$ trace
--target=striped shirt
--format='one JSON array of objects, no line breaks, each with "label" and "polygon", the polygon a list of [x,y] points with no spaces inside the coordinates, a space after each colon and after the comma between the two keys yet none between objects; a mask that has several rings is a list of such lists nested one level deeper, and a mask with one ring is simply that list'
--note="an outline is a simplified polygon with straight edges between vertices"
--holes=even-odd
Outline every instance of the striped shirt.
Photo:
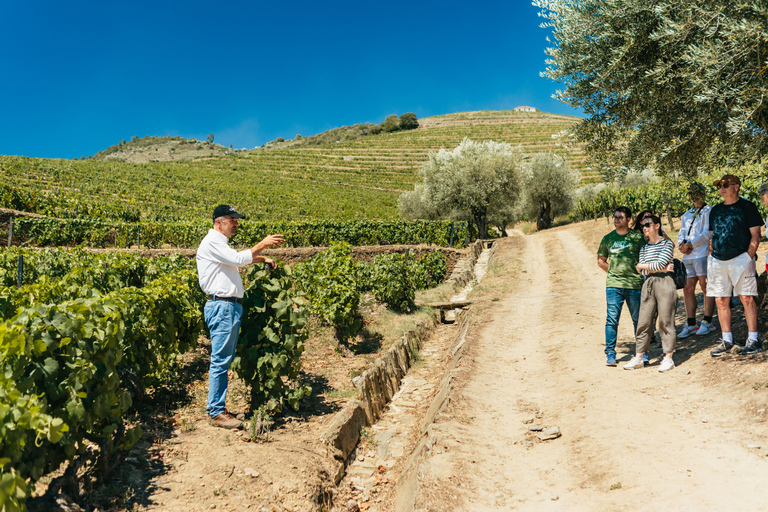
[{"label": "striped shirt", "polygon": [[674,244],[669,238],[663,238],[655,244],[648,243],[640,249],[639,260],[639,264],[649,264],[649,270],[642,270],[641,273],[646,276],[653,272],[663,272],[665,267],[673,261]]}]

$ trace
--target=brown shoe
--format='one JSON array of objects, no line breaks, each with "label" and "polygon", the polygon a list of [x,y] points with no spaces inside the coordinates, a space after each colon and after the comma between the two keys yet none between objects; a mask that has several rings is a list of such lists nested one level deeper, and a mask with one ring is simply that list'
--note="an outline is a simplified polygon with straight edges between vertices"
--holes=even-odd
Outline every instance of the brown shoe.
[{"label": "brown shoe", "polygon": [[245,417],[245,413],[236,413],[226,410],[225,412],[231,416],[239,420],[243,420]]},{"label": "brown shoe", "polygon": [[208,423],[214,427],[218,427],[232,429],[236,429],[240,427],[242,422],[228,413],[225,412],[220,414],[215,417],[211,417],[209,413],[208,418]]}]

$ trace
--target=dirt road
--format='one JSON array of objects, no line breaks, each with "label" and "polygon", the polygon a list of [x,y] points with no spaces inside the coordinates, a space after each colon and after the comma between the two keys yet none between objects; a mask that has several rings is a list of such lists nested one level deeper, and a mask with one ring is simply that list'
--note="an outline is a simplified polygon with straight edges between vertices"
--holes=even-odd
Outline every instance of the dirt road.
[{"label": "dirt road", "polygon": [[[573,225],[499,242],[493,269],[477,289],[473,338],[459,369],[453,399],[434,425],[439,439],[421,467],[415,509],[426,511],[462,510],[473,511],[514,510],[546,511],[659,510],[768,511],[768,492],[764,483],[768,470],[768,429],[765,422],[768,391],[768,361],[764,354],[749,358],[729,355],[715,360],[708,355],[720,333],[679,341],[675,358],[677,369],[659,374],[660,345],[651,345],[651,366],[634,372],[621,369],[635,349],[630,319],[625,310],[619,328],[619,367],[604,366],[605,274],[597,267],[594,254],[600,237],[609,230],[604,221],[576,229]],[[541,442],[530,427],[559,427],[562,437]],[[683,325],[682,299],[676,324]],[[735,325],[744,324],[743,316],[735,315]]]}]

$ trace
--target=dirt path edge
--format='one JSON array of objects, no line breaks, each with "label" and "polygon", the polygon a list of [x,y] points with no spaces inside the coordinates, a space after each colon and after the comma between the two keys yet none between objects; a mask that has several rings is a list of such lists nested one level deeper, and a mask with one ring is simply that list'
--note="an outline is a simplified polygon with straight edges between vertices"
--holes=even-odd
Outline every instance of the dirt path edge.
[{"label": "dirt path edge", "polygon": [[418,469],[423,459],[428,456],[431,449],[435,442],[435,438],[431,431],[431,427],[436,417],[450,401],[451,395],[451,383],[453,378],[454,370],[461,360],[465,350],[468,330],[471,323],[472,315],[471,309],[464,312],[459,318],[459,329],[456,337],[451,345],[451,357],[446,366],[445,372],[442,378],[420,427],[421,440],[416,446],[406,462],[404,468],[395,485],[395,512],[409,512],[413,510],[418,488]]}]

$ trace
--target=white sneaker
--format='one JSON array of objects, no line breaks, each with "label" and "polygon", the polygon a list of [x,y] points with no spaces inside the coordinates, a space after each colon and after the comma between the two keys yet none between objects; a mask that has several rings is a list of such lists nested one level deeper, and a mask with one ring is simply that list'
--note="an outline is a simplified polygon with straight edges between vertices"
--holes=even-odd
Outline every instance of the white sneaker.
[{"label": "white sneaker", "polygon": [[629,370],[640,369],[644,367],[644,363],[642,358],[640,357],[635,356],[623,367],[625,370]]},{"label": "white sneaker", "polygon": [[664,357],[659,368],[659,372],[666,372],[676,367],[672,358],[668,358]]},{"label": "white sneaker", "polygon": [[686,324],[682,331],[676,336],[679,338],[686,338],[693,334],[698,332],[699,327],[695,325],[691,326],[691,325]]},{"label": "white sneaker", "polygon": [[709,334],[716,331],[717,327],[706,321],[702,321],[697,331],[696,330],[696,335],[700,336]]}]

